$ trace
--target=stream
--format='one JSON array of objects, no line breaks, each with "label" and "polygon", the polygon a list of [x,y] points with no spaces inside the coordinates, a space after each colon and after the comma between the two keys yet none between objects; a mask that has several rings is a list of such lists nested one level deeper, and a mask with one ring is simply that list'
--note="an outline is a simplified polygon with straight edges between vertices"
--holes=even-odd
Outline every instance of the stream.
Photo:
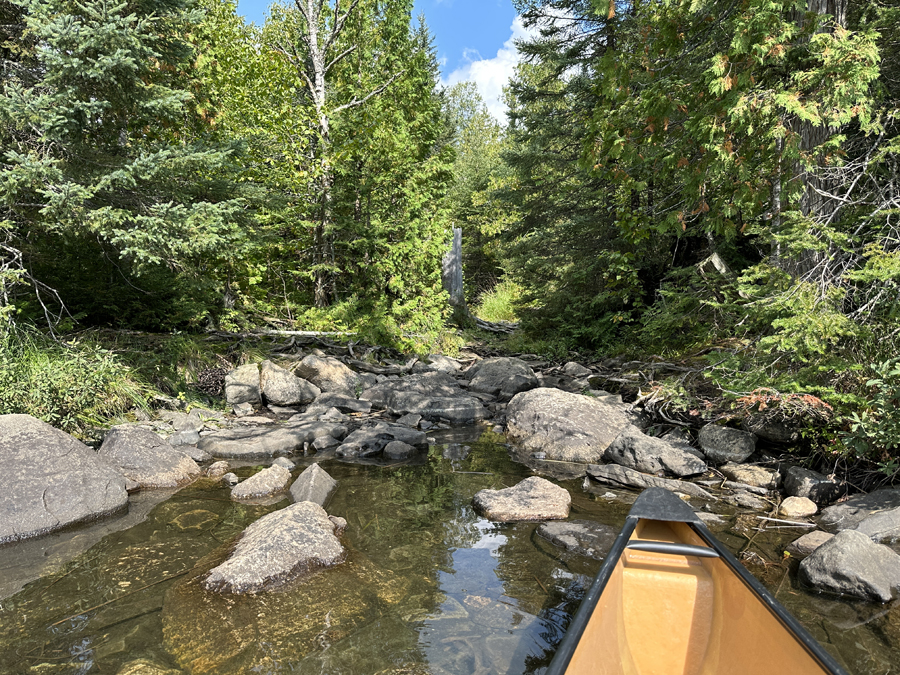
[{"label": "stream", "polygon": [[[327,512],[346,518],[347,563],[256,596],[231,596],[205,592],[198,583],[206,571],[225,559],[235,538],[254,520],[290,502],[250,505],[233,502],[226,487],[207,479],[172,493],[138,496],[127,515],[68,534],[0,547],[0,673],[138,673],[137,663],[153,663],[157,673],[290,673],[338,675],[542,673],[601,562],[562,550],[535,535],[535,523],[493,523],[472,511],[472,497],[480,489],[510,487],[532,473],[511,459],[502,438],[479,427],[438,432],[428,454],[401,464],[324,461],[321,466],[340,483]],[[795,562],[781,560],[782,547],[804,531],[758,531],[759,520],[738,514],[712,530],[853,675],[900,672],[900,607],[840,601],[807,593],[797,587]],[[557,480],[572,493],[571,519],[588,519],[620,527],[636,494],[597,487],[585,492],[580,481]],[[62,550],[78,553],[62,565],[54,559]],[[250,464],[234,470],[244,478],[260,468]],[[297,458],[297,475],[313,458]]]}]

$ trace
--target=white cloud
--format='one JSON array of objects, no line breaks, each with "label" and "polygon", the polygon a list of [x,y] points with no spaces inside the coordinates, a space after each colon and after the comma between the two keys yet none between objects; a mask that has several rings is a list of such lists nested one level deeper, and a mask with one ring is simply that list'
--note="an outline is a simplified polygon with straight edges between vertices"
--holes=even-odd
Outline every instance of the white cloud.
[{"label": "white cloud", "polygon": [[511,27],[511,36],[498,51],[495,57],[488,59],[481,58],[477,51],[465,50],[464,57],[470,59],[468,63],[450,73],[443,81],[444,86],[451,86],[459,82],[470,81],[475,84],[489,111],[502,124],[506,124],[506,106],[502,99],[502,91],[513,74],[520,57],[513,40],[530,36],[530,32],[523,26],[521,17],[516,16]]}]

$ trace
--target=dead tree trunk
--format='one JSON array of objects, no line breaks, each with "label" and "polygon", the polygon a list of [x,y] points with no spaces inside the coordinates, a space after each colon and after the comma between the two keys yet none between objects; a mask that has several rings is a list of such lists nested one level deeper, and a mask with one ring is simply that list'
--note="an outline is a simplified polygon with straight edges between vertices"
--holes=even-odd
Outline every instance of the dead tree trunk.
[{"label": "dead tree trunk", "polygon": [[463,281],[462,250],[462,235],[461,228],[454,227],[452,241],[449,250],[445,253],[443,258],[442,275],[443,285],[450,297],[450,305],[452,309],[453,321],[458,325],[464,325],[472,321],[466,304]]}]

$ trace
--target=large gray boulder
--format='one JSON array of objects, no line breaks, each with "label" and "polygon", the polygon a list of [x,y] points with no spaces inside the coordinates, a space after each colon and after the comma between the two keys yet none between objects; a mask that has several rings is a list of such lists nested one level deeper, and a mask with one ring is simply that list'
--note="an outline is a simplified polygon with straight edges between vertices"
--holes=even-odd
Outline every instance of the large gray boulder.
[{"label": "large gray boulder", "polygon": [[608,525],[586,520],[573,520],[571,521],[551,521],[543,523],[537,530],[538,535],[554,544],[567,550],[599,560],[603,559],[609,551],[620,530]]},{"label": "large gray boulder", "polygon": [[302,472],[291,486],[290,491],[293,500],[298,503],[305,501],[312,502],[324,507],[337,486],[337,482],[323,469],[317,464],[312,464]]},{"label": "large gray boulder", "polygon": [[517,443],[527,450],[543,452],[546,458],[551,460],[586,463],[599,463],[606,449],[630,423],[623,406],[612,404],[586,396],[549,388],[537,388],[515,395],[507,407],[507,434],[509,439]]},{"label": "large gray boulder", "polygon": [[891,601],[900,587],[900,556],[885,545],[875,543],[863,533],[852,530],[843,530],[817,548],[800,563],[799,577],[802,582],[820,591],[859,598],[883,603]]},{"label": "large gray boulder", "polygon": [[343,425],[320,422],[291,422],[264,428],[249,427],[224,430],[210,434],[201,438],[198,447],[214,457],[230,459],[260,459],[292,454],[303,449],[304,444],[310,444],[320,437],[331,436],[340,440],[346,435],[347,429]]},{"label": "large gray boulder", "polygon": [[0,421],[0,544],[45,534],[73,524],[106,516],[126,508],[128,499],[125,487],[125,478],[103,458],[73,437],[33,417],[26,415],[1,415]]},{"label": "large gray boulder", "polygon": [[227,403],[232,406],[245,403],[253,405],[261,404],[260,381],[259,367],[255,364],[246,364],[235,369],[226,374],[224,388]]},{"label": "large gray boulder", "polygon": [[571,499],[568,491],[543,478],[533,476],[522,481],[515,486],[498,490],[487,489],[479,491],[474,497],[473,502],[476,509],[489,519],[503,522],[522,521],[562,520],[568,517]]},{"label": "large gray boulder", "polygon": [[465,393],[451,376],[442,372],[430,372],[382,382],[362,392],[360,399],[371,401],[374,407],[392,410],[399,414],[414,413],[431,420],[442,418],[454,423],[468,423],[485,418],[487,413],[481,401]]},{"label": "large gray boulder", "polygon": [[674,446],[661,439],[648,436],[635,426],[629,425],[616,438],[605,451],[605,456],[609,461],[646,473],[661,475],[665,473],[681,477],[699,474],[707,470],[707,464],[695,454]]},{"label": "large gray boulder", "polygon": [[339,564],[345,559],[345,551],[338,538],[340,531],[321,506],[310,502],[300,502],[269,514],[250,525],[241,536],[233,552],[225,562],[212,569],[202,584],[208,590],[238,594],[255,593],[269,589],[306,572]]},{"label": "large gray boulder", "polygon": [[319,388],[307,380],[298,377],[268,360],[261,362],[260,381],[262,395],[268,403],[277,406],[290,406],[308,403],[314,400],[322,392]]},{"label": "large gray boulder", "polygon": [[861,522],[873,514],[893,509],[900,508],[900,489],[894,488],[885,488],[866,494],[857,495],[844,502],[823,509],[818,520],[820,527],[828,531],[834,532],[846,529],[853,529]]},{"label": "large gray boulder", "polygon": [[132,426],[118,426],[111,429],[107,434],[98,453],[107,459],[112,465],[117,467],[127,479],[136,483],[142,488],[174,488],[188,483],[200,476],[201,471],[196,462],[183,452],[173,447],[154,432],[142,427]]},{"label": "large gray boulder", "polygon": [[738,463],[745,461],[755,450],[756,438],[753,434],[733,428],[711,424],[707,424],[699,430],[698,441],[704,454],[710,462],[718,465],[731,462]]},{"label": "large gray boulder", "polygon": [[797,466],[790,466],[784,474],[784,490],[789,496],[804,497],[820,504],[824,504],[834,501],[847,489],[839,483],[817,472]]},{"label": "large gray boulder", "polygon": [[336,358],[311,354],[305,357],[294,369],[295,374],[307,380],[318,387],[323,392],[335,392],[354,398],[359,394],[358,390],[364,381],[358,374]]},{"label": "large gray boulder", "polygon": [[465,374],[469,381],[468,387],[470,391],[499,397],[504,400],[512,398],[515,394],[539,387],[539,382],[529,365],[520,359],[509,357],[498,357],[485,359],[476,363],[467,370]]},{"label": "large gray boulder", "polygon": [[285,490],[290,482],[291,476],[290,471],[284,467],[277,464],[273,464],[234,486],[231,491],[231,498],[237,500],[257,499],[274,495]]}]

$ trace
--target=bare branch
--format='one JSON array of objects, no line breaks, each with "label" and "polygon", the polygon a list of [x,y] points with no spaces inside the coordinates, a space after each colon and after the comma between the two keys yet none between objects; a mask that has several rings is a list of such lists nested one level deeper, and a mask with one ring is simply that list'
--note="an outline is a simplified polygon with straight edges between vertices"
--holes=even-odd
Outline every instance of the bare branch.
[{"label": "bare branch", "polygon": [[356,107],[363,104],[375,96],[381,93],[396,80],[405,73],[405,69],[393,75],[390,79],[361,99],[355,99],[350,102],[337,107],[333,112],[336,113],[349,108]]},{"label": "bare branch", "polygon": [[331,69],[334,66],[338,63],[344,58],[353,52],[357,49],[358,45],[353,45],[340,54],[335,57],[332,61],[325,66],[324,73],[327,74]]}]

